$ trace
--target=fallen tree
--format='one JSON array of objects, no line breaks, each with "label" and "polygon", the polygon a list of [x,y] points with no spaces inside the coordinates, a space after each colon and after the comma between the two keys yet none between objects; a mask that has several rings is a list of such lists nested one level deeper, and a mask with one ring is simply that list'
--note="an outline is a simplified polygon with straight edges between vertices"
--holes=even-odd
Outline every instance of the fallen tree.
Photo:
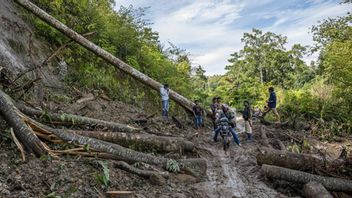
[{"label": "fallen tree", "polygon": [[48,151],[45,146],[40,140],[34,133],[32,129],[29,127],[27,125],[22,119],[19,115],[19,110],[16,108],[11,99],[8,95],[1,90],[0,91],[0,113],[7,122],[13,129],[16,136],[28,151],[32,152],[38,156],[48,154]]},{"label": "fallen tree", "polygon": [[325,159],[316,155],[308,154],[302,154],[290,152],[271,149],[265,148],[261,148],[259,153],[257,154],[256,158],[259,165],[265,164],[278,166],[287,168],[309,172],[314,172],[320,174],[337,177],[346,178],[350,177],[351,170],[350,165],[347,159],[346,160],[342,159],[337,159],[333,161],[328,161]]},{"label": "fallen tree", "polygon": [[137,132],[142,130],[128,125],[112,122],[91,118],[77,115],[65,113],[51,113],[32,108],[27,106],[22,103],[15,104],[19,110],[27,115],[34,117],[46,119],[44,121],[51,123],[54,123],[59,122],[63,123],[66,125],[86,125],[98,127],[103,128],[105,128],[111,131],[120,132],[118,131],[129,132]]},{"label": "fallen tree", "polygon": [[[44,125],[27,117],[22,118],[35,130],[40,131],[44,133],[51,133],[63,140],[70,143],[78,145],[88,145],[95,150],[103,152],[114,155],[114,159],[117,159],[121,161],[131,162],[144,162],[149,164],[158,165],[162,165],[163,167],[167,167],[167,162],[172,159],[161,157],[156,156],[139,152],[128,148],[123,147],[119,145],[100,140],[71,133],[64,129],[55,129],[45,125]],[[200,170],[203,171],[206,171],[206,164],[205,160],[197,159],[188,159],[184,160],[178,160],[179,166],[196,172]],[[205,175],[205,172],[201,173]]]},{"label": "fallen tree", "polygon": [[333,198],[333,196],[327,191],[323,185],[317,182],[311,181],[313,182],[310,182],[305,185],[304,186],[304,193],[307,198]]},{"label": "fallen tree", "polygon": [[307,171],[312,171],[317,168],[321,169],[321,168],[325,166],[325,162],[324,159],[314,155],[302,154],[295,153],[277,150],[265,148],[261,148],[260,152],[256,155],[257,163],[260,165],[264,164],[273,165],[279,166],[292,169]]},{"label": "fallen tree", "polygon": [[[157,91],[159,91],[162,86],[162,84],[158,82],[134,68],[124,62],[110,53],[98,46],[93,43],[84,37],[68,27],[38,7],[34,4],[27,0],[15,0],[17,3],[41,19],[45,22],[59,31],[88,50],[92,52],[103,59],[116,67],[120,70],[131,76],[144,84]],[[190,112],[192,112],[192,108],[194,103],[183,96],[172,90],[170,90],[170,98]],[[207,114],[209,115],[212,113],[208,112]]]},{"label": "fallen tree", "polygon": [[312,174],[300,171],[285,168],[281,167],[263,164],[261,168],[261,174],[267,177],[267,178],[284,180],[286,181],[298,183],[305,184],[311,181],[314,181],[322,184],[326,189],[334,191],[352,192],[352,181],[350,180],[343,179],[331,177],[326,177]]},{"label": "fallen tree", "polygon": [[193,143],[182,138],[176,137],[170,137],[158,136],[149,134],[141,133],[118,133],[110,132],[92,131],[88,131],[66,130],[70,133],[73,133],[79,135],[90,137],[118,144],[125,147],[132,148],[135,150],[144,151],[163,152],[161,153],[170,152],[188,152],[193,151],[194,147]]}]

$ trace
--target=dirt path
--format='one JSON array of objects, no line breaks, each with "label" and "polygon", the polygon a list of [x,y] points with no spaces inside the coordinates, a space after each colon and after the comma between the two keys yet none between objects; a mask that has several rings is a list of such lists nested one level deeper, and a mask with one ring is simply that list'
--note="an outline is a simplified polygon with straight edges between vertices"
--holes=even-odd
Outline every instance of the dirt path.
[{"label": "dirt path", "polygon": [[[200,138],[202,140],[198,146],[201,157],[207,159],[207,164],[208,168],[207,173],[207,181],[195,184],[193,187],[207,195],[211,198],[219,197],[230,198],[234,197],[238,198],[251,197],[260,197],[264,198],[279,197],[285,197],[285,196],[271,188],[261,181],[258,172],[258,168],[256,165],[255,152],[258,142],[256,141],[250,143],[243,141],[241,148],[235,144],[233,142],[230,147],[230,151],[226,155],[222,149],[221,142],[215,143],[211,141],[211,134],[210,130],[204,130]],[[240,119],[238,124],[241,132],[243,124]]]}]

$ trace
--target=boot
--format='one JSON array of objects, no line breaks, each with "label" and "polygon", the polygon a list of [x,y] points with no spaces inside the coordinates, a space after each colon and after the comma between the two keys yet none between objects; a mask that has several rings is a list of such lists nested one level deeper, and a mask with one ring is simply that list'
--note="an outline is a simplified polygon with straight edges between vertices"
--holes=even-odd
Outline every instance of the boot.
[{"label": "boot", "polygon": [[252,134],[251,133],[247,133],[247,141],[251,142],[252,140]]}]

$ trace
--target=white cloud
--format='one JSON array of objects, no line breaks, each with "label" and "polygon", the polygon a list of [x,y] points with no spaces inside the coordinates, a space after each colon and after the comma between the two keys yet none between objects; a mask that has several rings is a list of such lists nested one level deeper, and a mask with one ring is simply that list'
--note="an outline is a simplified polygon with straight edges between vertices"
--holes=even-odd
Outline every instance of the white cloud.
[{"label": "white cloud", "polygon": [[[338,0],[293,0],[289,1],[259,0],[248,1],[242,0],[205,0],[189,1],[185,0],[171,1],[162,0],[158,1],[146,0],[116,0],[117,6],[133,4],[136,7],[142,7],[151,6],[150,11],[146,17],[154,23],[152,26],[155,31],[159,32],[160,38],[163,43],[169,41],[185,49],[192,54],[191,58],[195,64],[201,64],[206,70],[208,75],[213,74],[221,74],[225,72],[224,67],[228,64],[227,59],[230,59],[230,54],[242,48],[241,38],[244,32],[250,32],[253,27],[259,27],[265,31],[269,31],[287,36],[289,42],[288,47],[296,43],[300,43],[304,45],[312,44],[312,36],[309,32],[312,25],[317,24],[317,21],[329,17],[335,17],[346,13],[351,10],[352,6],[338,4]],[[306,57],[305,59],[309,61],[315,57]]]}]

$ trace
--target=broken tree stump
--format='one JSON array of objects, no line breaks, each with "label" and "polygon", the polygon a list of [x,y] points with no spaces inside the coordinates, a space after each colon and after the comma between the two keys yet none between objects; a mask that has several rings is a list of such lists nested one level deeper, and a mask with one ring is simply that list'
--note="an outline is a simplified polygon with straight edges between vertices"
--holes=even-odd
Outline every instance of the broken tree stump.
[{"label": "broken tree stump", "polygon": [[310,182],[305,185],[304,186],[304,195],[308,198],[333,198],[333,196],[327,191],[323,185],[317,182],[311,181],[313,182]]},{"label": "broken tree stump", "polygon": [[0,91],[0,113],[7,122],[13,129],[16,136],[26,149],[34,153],[35,155],[40,156],[48,154],[48,152],[44,145],[40,140],[34,133],[26,124],[22,119],[19,114],[20,114],[19,110],[16,108],[11,99],[8,95],[1,90]]},{"label": "broken tree stump", "polygon": [[312,174],[300,171],[285,168],[281,167],[263,164],[261,168],[261,174],[267,177],[267,178],[283,180],[291,182],[305,184],[311,181],[314,181],[320,183],[328,190],[335,191],[352,192],[352,181],[350,180],[343,179],[331,177],[326,177]]}]

